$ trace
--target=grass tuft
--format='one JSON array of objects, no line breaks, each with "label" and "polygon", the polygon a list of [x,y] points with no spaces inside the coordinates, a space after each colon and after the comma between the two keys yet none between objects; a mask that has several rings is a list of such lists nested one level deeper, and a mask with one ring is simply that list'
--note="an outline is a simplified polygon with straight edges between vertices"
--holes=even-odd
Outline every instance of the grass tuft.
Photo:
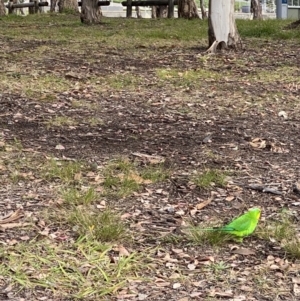
[{"label": "grass tuft", "polygon": [[143,179],[151,181],[153,183],[160,182],[165,180],[169,178],[170,172],[170,171],[165,168],[161,165],[156,165],[158,166],[149,166],[145,168],[141,171],[141,176]]},{"label": "grass tuft", "polygon": [[203,173],[197,176],[193,179],[193,181],[198,187],[206,189],[214,185],[222,187],[226,186],[226,174],[223,172],[218,170],[212,169],[208,169],[210,170],[207,170]]},{"label": "grass tuft", "polygon": [[140,184],[142,184],[143,180],[137,172],[135,166],[126,158],[120,158],[110,162],[106,167],[103,173],[105,178],[103,184],[105,190],[105,194],[119,197],[123,197],[127,196],[140,189]]},{"label": "grass tuft", "polygon": [[284,246],[284,248],[290,258],[291,257],[293,259],[300,259],[300,240],[299,238],[295,239],[295,238],[291,241],[287,242]]},{"label": "grass tuft", "polygon": [[280,219],[276,220],[268,220],[264,223],[259,225],[257,230],[256,233],[259,238],[271,240],[269,239],[275,240],[278,242],[280,242],[284,240],[288,240],[294,238],[297,234],[295,226],[292,221],[290,214],[286,211],[283,211],[280,215]]},{"label": "grass tuft", "polygon": [[290,257],[294,259],[300,259],[300,239],[297,230],[297,225],[293,222],[291,214],[287,211],[283,211],[280,215],[280,220],[267,220],[264,224],[260,224],[256,232],[257,236],[262,239],[274,241],[280,244]]},{"label": "grass tuft", "polygon": [[62,191],[62,197],[64,201],[65,204],[72,205],[88,205],[92,203],[98,199],[100,195],[98,195],[93,187],[89,187],[88,189],[84,190],[79,190],[78,188],[72,187]]},{"label": "grass tuft", "polygon": [[65,116],[57,116],[53,118],[48,120],[45,124],[46,124],[47,129],[49,129],[52,127],[60,127],[75,126],[79,123],[78,122],[72,118]]},{"label": "grass tuft", "polygon": [[124,224],[121,220],[118,214],[109,209],[107,209],[102,212],[94,212],[87,208],[78,207],[71,210],[73,211],[67,214],[67,220],[69,225],[73,227],[80,236],[86,236],[93,239],[103,242],[111,242],[123,240],[126,236],[126,229]]},{"label": "grass tuft", "polygon": [[53,158],[49,160],[48,160],[44,166],[43,165],[42,171],[43,175],[46,180],[55,181],[59,180],[60,181],[64,183],[76,182],[80,177],[80,172],[82,171],[83,167],[81,163],[76,161],[58,161]]},{"label": "grass tuft", "polygon": [[0,249],[1,263],[0,269],[1,279],[21,289],[42,289],[51,290],[55,296],[68,299],[97,300],[101,297],[115,293],[126,284],[128,280],[136,278],[136,272],[142,267],[142,256],[132,253],[127,256],[120,256],[112,260],[110,254],[113,248],[95,240],[81,239],[74,243],[67,243],[59,244],[49,240],[34,241]]},{"label": "grass tuft", "polygon": [[197,226],[189,226],[186,232],[188,236],[188,239],[194,243],[199,245],[201,244],[205,244],[215,246],[219,246],[223,245],[228,242],[231,241],[235,240],[235,237],[226,233],[221,232],[219,231],[215,231],[203,230],[203,228],[211,228],[208,226],[203,227]]}]

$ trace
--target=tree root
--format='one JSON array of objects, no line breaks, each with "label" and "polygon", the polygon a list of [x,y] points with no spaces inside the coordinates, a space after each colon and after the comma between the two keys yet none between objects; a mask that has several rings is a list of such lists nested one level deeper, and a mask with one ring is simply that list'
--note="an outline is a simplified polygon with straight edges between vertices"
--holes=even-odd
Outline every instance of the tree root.
[{"label": "tree root", "polygon": [[215,54],[217,50],[217,48],[219,44],[219,43],[216,39],[212,44],[209,49],[207,49],[206,53],[211,54]]}]

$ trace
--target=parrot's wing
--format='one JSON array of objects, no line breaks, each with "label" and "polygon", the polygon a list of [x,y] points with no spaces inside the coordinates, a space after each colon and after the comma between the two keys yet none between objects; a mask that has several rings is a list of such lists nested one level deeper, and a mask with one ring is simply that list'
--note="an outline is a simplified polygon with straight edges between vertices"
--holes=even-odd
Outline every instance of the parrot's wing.
[{"label": "parrot's wing", "polygon": [[233,228],[235,232],[236,231],[245,231],[250,228],[251,228],[252,225],[255,225],[255,220],[248,215],[244,215],[242,216],[231,222],[231,223],[224,227],[225,228]]}]

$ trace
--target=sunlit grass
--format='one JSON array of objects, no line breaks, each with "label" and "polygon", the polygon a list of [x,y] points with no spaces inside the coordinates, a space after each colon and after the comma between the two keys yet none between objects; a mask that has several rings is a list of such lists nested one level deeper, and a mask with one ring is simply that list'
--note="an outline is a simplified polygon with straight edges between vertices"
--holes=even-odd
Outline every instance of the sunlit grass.
[{"label": "sunlit grass", "polygon": [[74,126],[78,124],[78,121],[77,121],[73,118],[65,116],[57,116],[55,117],[54,117],[45,122],[47,128],[49,129],[52,127],[63,127]]},{"label": "sunlit grass", "polygon": [[108,242],[121,241],[126,238],[126,229],[124,224],[121,220],[119,215],[108,208],[103,211],[93,211],[89,208],[79,207],[74,207],[70,212],[66,213],[66,219],[69,225],[73,227],[80,236],[87,236],[102,242]]},{"label": "sunlit grass", "polygon": [[44,289],[48,290],[58,297],[63,298],[69,298],[85,300],[94,300],[106,295],[110,295],[115,293],[126,284],[129,279],[136,279],[136,273],[141,269],[143,256],[140,254],[132,253],[127,256],[121,256],[112,261],[109,254],[112,250],[112,246],[106,245],[99,241],[83,238],[74,243],[59,243],[45,239],[37,241],[31,241],[27,243],[20,243],[14,246],[4,248],[0,247],[1,264],[0,267],[1,279],[20,289]]}]

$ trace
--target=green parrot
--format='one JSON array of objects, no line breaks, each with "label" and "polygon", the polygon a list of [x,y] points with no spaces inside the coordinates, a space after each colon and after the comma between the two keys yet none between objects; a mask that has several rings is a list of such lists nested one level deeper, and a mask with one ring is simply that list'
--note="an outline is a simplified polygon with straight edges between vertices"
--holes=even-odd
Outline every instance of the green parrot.
[{"label": "green parrot", "polygon": [[218,231],[239,237],[242,241],[242,238],[249,235],[253,233],[258,223],[259,217],[260,219],[261,209],[257,208],[252,208],[254,209],[251,209],[246,213],[239,217],[233,220],[227,225],[220,227],[210,228],[206,229],[202,229],[202,230],[213,231]]}]

